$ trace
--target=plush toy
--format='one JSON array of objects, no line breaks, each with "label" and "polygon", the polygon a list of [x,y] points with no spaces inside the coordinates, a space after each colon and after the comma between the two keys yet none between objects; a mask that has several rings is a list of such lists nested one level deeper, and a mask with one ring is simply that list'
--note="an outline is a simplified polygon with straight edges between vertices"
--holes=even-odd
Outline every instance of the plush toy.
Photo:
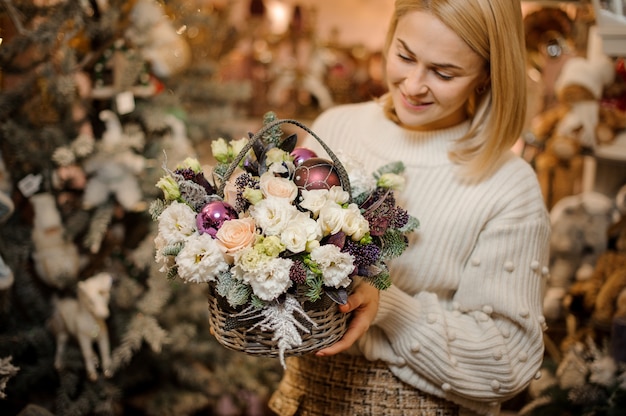
[{"label": "plush toy", "polygon": [[123,132],[120,122],[116,114],[109,110],[105,110],[100,113],[100,117],[106,124],[106,130],[103,135],[101,141],[97,144],[95,153],[84,161],[83,168],[88,177],[83,196],[83,209],[91,209],[106,202],[110,196],[114,196],[117,202],[127,211],[133,211],[137,212],[146,209],[147,204],[143,199],[138,177],[146,166],[146,159],[134,150],[143,148],[143,137],[130,137]]},{"label": "plush toy", "polygon": [[547,206],[551,208],[559,200],[565,196],[576,194],[581,191],[583,154],[592,152],[600,142],[604,143],[609,142],[615,137],[614,132],[626,126],[626,115],[610,106],[601,106],[601,99],[605,88],[615,81],[615,66],[611,60],[604,55],[593,54],[590,58],[572,57],[563,66],[560,74],[555,83],[555,93],[559,104],[533,117],[531,131],[538,143],[543,144],[544,150],[537,155],[535,163],[538,176]]},{"label": "plush toy", "polygon": [[550,247],[551,252],[550,267],[550,274],[544,299],[544,313],[547,319],[557,319],[563,317],[563,301],[573,282],[590,279],[598,259],[607,249],[607,231],[613,221],[614,207],[612,199],[602,194],[595,192],[587,192],[562,198],[550,212],[552,228]]}]

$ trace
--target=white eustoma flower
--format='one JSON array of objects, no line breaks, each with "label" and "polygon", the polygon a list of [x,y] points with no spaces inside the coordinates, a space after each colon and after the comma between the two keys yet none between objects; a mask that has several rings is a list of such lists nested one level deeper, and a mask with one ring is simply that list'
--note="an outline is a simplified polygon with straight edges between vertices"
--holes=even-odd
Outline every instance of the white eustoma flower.
[{"label": "white eustoma flower", "polygon": [[292,264],[292,260],[283,258],[268,258],[256,272],[244,272],[241,276],[244,282],[248,283],[251,287],[255,295],[261,299],[267,301],[272,301],[282,294],[291,286],[292,282],[290,279],[290,271]]},{"label": "white eustoma flower", "polygon": [[297,208],[289,203],[287,199],[270,197],[262,200],[256,204],[250,207],[249,213],[256,223],[262,230],[264,235],[268,236],[275,235],[279,235],[289,222],[298,212]]},{"label": "white eustoma flower", "polygon": [[318,266],[322,273],[324,285],[337,288],[346,287],[350,284],[351,280],[350,276],[354,270],[354,257],[348,253],[341,252],[339,248],[332,244],[326,244],[313,249],[311,253],[311,258]]},{"label": "white eustoma flower", "polygon": [[158,231],[159,235],[165,240],[166,245],[182,242],[197,231],[196,220],[196,213],[186,204],[174,201],[159,215]]},{"label": "white eustoma flower", "polygon": [[320,211],[328,199],[328,195],[329,191],[326,189],[316,189],[312,190],[302,190],[301,197],[302,197],[301,201],[299,205],[303,208],[309,210],[316,219]]},{"label": "white eustoma flower", "polygon": [[308,242],[321,238],[321,230],[318,223],[307,214],[302,212],[299,212],[282,231],[280,236],[281,242],[287,249],[293,253],[299,253],[305,251]]},{"label": "white eustoma flower", "polygon": [[248,139],[245,137],[242,138],[237,140],[234,140],[230,141],[230,145],[232,149],[233,156],[236,156],[241,152],[248,142]]},{"label": "white eustoma flower", "polygon": [[178,274],[183,281],[195,283],[214,281],[220,273],[228,270],[229,266],[217,241],[213,239],[210,235],[205,233],[200,235],[196,234],[187,239],[184,247],[176,257],[176,263],[178,266]]},{"label": "white eustoma flower", "polygon": [[213,157],[220,162],[225,163],[228,161],[229,153],[229,148],[228,143],[225,139],[221,137],[211,142],[211,149]]}]

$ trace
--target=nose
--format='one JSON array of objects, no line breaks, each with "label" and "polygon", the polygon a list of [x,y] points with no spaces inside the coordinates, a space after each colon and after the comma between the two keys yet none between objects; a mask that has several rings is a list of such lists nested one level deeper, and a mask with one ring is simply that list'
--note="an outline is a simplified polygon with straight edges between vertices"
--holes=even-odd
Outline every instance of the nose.
[{"label": "nose", "polygon": [[404,93],[413,96],[422,95],[428,92],[428,87],[426,77],[426,70],[420,65],[418,65],[410,71],[407,75],[404,81]]}]

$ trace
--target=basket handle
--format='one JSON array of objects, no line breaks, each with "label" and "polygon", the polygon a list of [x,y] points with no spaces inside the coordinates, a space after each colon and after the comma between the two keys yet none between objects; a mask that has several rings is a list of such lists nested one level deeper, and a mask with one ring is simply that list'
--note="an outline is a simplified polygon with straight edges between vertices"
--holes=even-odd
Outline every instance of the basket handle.
[{"label": "basket handle", "polygon": [[297,126],[304,130],[316,139],[331,159],[335,166],[343,189],[348,192],[350,201],[352,200],[352,196],[349,178],[348,174],[345,168],[333,151],[324,143],[322,139],[306,126],[300,122],[292,119],[278,119],[264,125],[248,142],[231,163],[224,175],[223,180],[218,189],[218,196],[224,197],[224,190],[226,183],[239,164],[247,154],[254,144],[268,131],[282,124],[289,123]]}]

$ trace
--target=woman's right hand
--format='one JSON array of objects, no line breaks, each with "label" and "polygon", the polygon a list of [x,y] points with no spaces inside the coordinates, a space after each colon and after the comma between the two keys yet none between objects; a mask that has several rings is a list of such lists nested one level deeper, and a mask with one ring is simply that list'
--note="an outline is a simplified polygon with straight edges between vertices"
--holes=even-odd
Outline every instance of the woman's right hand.
[{"label": "woman's right hand", "polygon": [[354,312],[348,328],[346,332],[340,340],[334,344],[317,352],[316,356],[328,356],[337,354],[350,348],[369,328],[375,318],[378,311],[379,299],[379,290],[373,286],[365,282],[356,286],[353,293],[349,296],[346,304],[338,306],[341,313],[347,313]]}]

